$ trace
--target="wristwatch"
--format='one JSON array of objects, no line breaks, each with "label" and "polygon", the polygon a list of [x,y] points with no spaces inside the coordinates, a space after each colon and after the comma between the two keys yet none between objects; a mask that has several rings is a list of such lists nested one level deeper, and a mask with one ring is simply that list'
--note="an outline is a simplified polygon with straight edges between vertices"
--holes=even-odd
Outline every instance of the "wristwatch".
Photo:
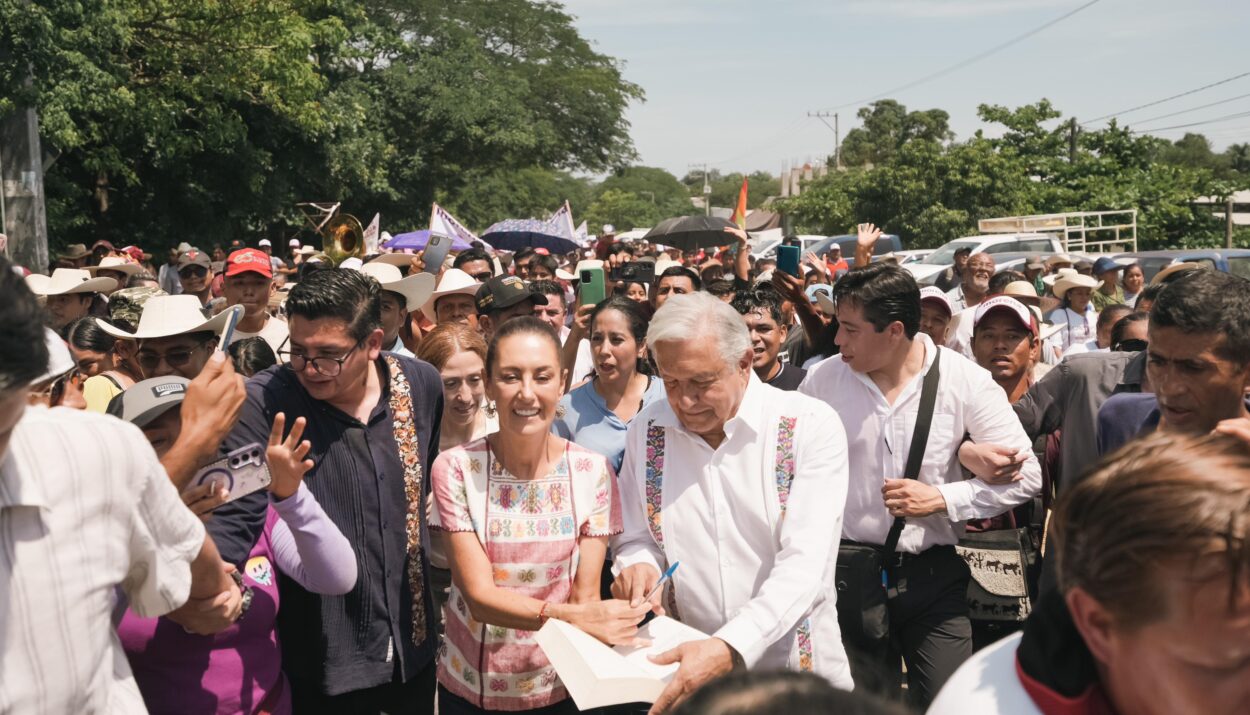
[{"label": "wristwatch", "polygon": [[242,602],[240,613],[236,621],[241,620],[250,607],[253,597],[253,589],[249,586],[244,586],[242,574],[237,570],[230,573],[233,580],[240,591]]}]

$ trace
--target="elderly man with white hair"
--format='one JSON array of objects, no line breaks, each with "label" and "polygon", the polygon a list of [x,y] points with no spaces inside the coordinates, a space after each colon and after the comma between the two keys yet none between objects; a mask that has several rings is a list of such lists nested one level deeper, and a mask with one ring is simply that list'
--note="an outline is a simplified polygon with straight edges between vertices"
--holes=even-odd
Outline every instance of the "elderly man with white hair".
[{"label": "elderly man with white hair", "polygon": [[657,663],[681,663],[677,675],[655,703],[652,712],[660,712],[708,680],[741,664],[750,668],[812,670],[844,689],[853,686],[835,609],[834,569],[848,480],[845,431],[835,411],[818,400],[767,386],[754,373],[751,341],[741,317],[729,305],[704,292],[671,296],[652,319],[646,340],[664,382],[668,398],[643,408],[629,429],[620,485],[625,531],[612,541],[618,572],[613,595],[640,604],[670,565],[681,563],[660,593],[652,596],[653,606],[712,637],[684,644],[657,657]]}]

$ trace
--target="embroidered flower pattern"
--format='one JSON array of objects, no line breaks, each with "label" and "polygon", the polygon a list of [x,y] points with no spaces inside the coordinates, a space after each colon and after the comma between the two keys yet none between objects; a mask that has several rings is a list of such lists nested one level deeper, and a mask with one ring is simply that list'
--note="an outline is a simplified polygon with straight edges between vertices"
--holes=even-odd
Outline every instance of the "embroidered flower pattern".
[{"label": "embroidered flower pattern", "polygon": [[797,630],[796,636],[799,658],[799,670],[809,672],[813,670],[813,649],[811,639],[811,626],[810,619],[804,619]]},{"label": "embroidered flower pattern", "polygon": [[646,438],[645,489],[646,507],[649,524],[655,541],[663,547],[663,535],[661,527],[662,483],[664,464],[665,442],[665,429],[649,421]]},{"label": "embroidered flower pattern", "polygon": [[794,437],[797,418],[791,417],[782,417],[779,422],[776,444],[775,461],[775,471],[776,485],[781,513],[783,518],[787,507],[788,498],[795,471]]},{"label": "embroidered flower pattern", "polygon": [[397,358],[391,355],[384,355],[390,375],[390,392],[389,405],[392,416],[394,436],[404,470],[404,488],[407,507],[406,521],[407,543],[407,569],[412,596],[411,602],[412,638],[415,644],[421,644],[427,638],[424,592],[424,583],[422,546],[420,540],[420,515],[424,508],[423,489],[423,476],[421,467],[419,442],[415,425],[411,417],[413,410],[410,385]]}]

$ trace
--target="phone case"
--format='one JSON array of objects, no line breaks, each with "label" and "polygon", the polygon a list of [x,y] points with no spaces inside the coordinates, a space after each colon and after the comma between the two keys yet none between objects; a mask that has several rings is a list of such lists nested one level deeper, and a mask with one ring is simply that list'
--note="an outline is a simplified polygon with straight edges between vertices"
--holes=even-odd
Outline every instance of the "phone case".
[{"label": "phone case", "polygon": [[800,259],[800,248],[797,246],[779,246],[777,250],[777,269],[794,277],[800,277],[799,261]]},{"label": "phone case", "polygon": [[438,234],[431,233],[423,256],[424,264],[424,272],[436,275],[441,270],[443,263],[451,249],[452,241],[449,237]]},{"label": "phone case", "polygon": [[201,469],[192,479],[187,488],[197,487],[213,481],[223,482],[229,493],[226,503],[268,487],[271,481],[271,477],[265,458],[265,447],[256,442],[230,452],[223,458]]},{"label": "phone case", "polygon": [[580,271],[581,284],[579,290],[579,301],[581,305],[596,305],[604,300],[606,296],[605,276],[602,267],[585,268]]}]

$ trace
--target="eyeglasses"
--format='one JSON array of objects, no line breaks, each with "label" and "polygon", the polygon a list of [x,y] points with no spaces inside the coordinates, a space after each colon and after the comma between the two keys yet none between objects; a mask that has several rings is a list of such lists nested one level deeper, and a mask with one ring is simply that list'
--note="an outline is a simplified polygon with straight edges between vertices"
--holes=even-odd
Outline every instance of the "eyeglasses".
[{"label": "eyeglasses", "polygon": [[163,354],[140,349],[135,358],[139,365],[146,373],[154,370],[163,362],[173,368],[180,368],[188,364],[194,353],[217,339],[211,338],[188,349],[174,350]]},{"label": "eyeglasses", "polygon": [[487,282],[493,277],[493,273],[490,271],[485,271],[475,274],[470,274],[472,278],[476,281],[483,283]]},{"label": "eyeglasses", "polygon": [[286,368],[295,372],[302,372],[307,365],[311,364],[315,372],[323,376],[332,377],[339,375],[346,360],[361,346],[359,341],[349,350],[340,357],[322,357],[310,358],[300,353],[296,353],[286,350],[279,351],[278,355],[283,361]]},{"label": "eyeglasses", "polygon": [[201,277],[206,277],[209,270],[201,266],[188,266],[178,271],[179,276],[184,278]]}]

